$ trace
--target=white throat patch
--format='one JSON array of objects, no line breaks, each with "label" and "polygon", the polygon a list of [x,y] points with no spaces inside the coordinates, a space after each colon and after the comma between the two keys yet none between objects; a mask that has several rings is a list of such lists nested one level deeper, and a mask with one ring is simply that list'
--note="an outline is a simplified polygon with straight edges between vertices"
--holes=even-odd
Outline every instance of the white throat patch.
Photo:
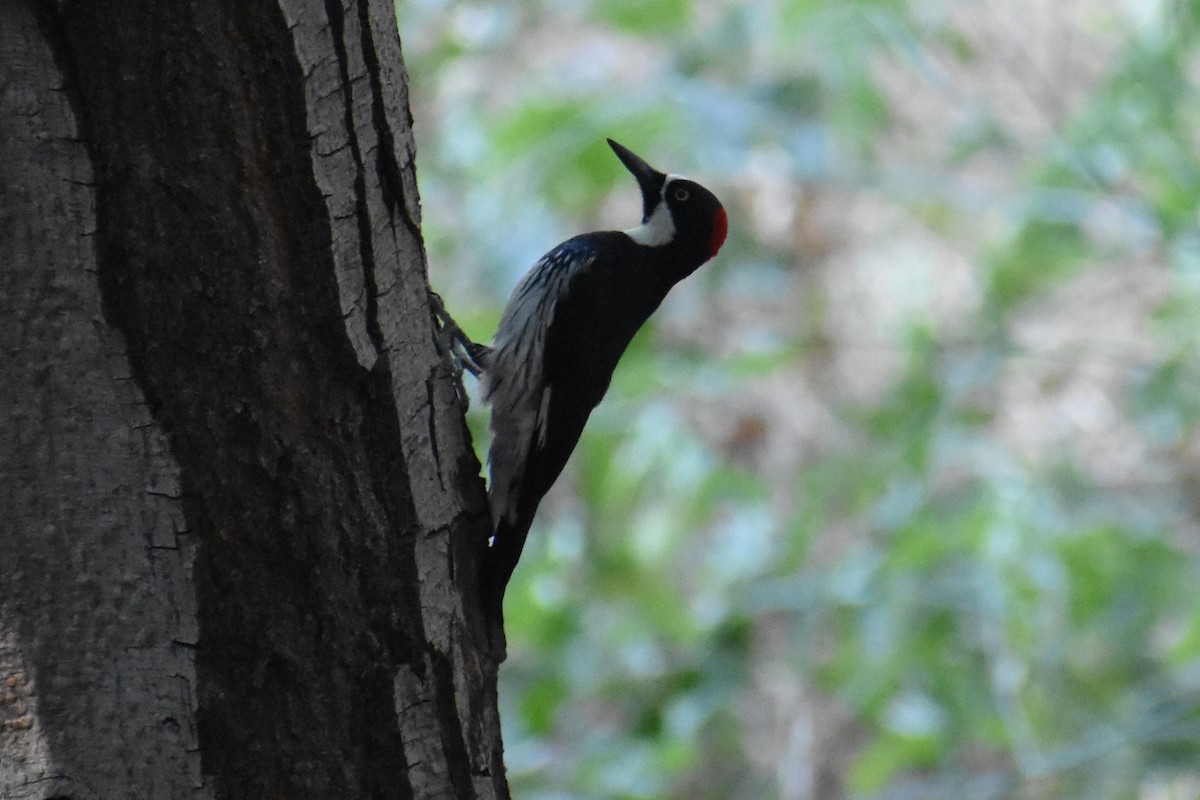
[{"label": "white throat patch", "polygon": [[672,216],[666,200],[666,193],[673,181],[681,177],[677,175],[668,175],[665,181],[660,195],[660,199],[649,219],[645,223],[624,232],[640,245],[654,247],[667,245],[673,241],[676,231]]}]

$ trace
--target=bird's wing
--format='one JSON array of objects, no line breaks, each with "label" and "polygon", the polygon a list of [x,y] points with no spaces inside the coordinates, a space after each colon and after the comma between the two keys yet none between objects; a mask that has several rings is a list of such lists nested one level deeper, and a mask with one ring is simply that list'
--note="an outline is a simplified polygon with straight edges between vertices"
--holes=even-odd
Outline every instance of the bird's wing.
[{"label": "bird's wing", "polygon": [[484,383],[484,398],[492,408],[491,421],[493,440],[489,456],[491,475],[490,497],[493,523],[516,522],[522,481],[531,452],[545,443],[551,388],[545,382],[543,372],[548,333],[554,320],[556,306],[567,296],[572,280],[595,260],[595,255],[579,240],[570,240],[553,249],[539,260],[515,289],[504,312],[493,343]]}]

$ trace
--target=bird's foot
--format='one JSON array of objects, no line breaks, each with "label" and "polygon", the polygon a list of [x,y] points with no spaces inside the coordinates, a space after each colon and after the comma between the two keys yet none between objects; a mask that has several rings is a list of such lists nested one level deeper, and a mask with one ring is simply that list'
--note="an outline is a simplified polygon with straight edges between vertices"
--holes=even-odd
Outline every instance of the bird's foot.
[{"label": "bird's foot", "polygon": [[439,333],[442,339],[444,348],[450,355],[460,373],[464,369],[477,378],[486,370],[487,362],[491,351],[490,347],[472,341],[446,310],[444,302],[436,292],[429,291],[431,307],[439,323]]}]

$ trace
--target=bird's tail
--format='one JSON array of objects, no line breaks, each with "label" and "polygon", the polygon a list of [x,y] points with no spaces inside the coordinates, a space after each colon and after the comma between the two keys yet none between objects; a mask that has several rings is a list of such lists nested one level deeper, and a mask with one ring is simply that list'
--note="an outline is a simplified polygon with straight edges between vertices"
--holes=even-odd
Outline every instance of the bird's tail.
[{"label": "bird's tail", "polygon": [[487,554],[482,573],[481,600],[490,618],[493,628],[499,636],[498,642],[503,650],[503,601],[507,585],[520,558],[533,518],[533,513],[517,514],[515,519],[502,518],[497,522],[492,542]]}]

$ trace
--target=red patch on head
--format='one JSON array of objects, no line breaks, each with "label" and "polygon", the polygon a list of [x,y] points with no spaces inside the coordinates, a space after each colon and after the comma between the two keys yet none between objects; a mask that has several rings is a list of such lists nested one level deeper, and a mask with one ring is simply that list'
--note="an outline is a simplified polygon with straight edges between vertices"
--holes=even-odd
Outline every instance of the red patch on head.
[{"label": "red patch on head", "polygon": [[713,217],[713,226],[712,235],[710,243],[710,258],[716,255],[726,239],[728,231],[728,221],[726,213],[724,209],[719,206]]}]

